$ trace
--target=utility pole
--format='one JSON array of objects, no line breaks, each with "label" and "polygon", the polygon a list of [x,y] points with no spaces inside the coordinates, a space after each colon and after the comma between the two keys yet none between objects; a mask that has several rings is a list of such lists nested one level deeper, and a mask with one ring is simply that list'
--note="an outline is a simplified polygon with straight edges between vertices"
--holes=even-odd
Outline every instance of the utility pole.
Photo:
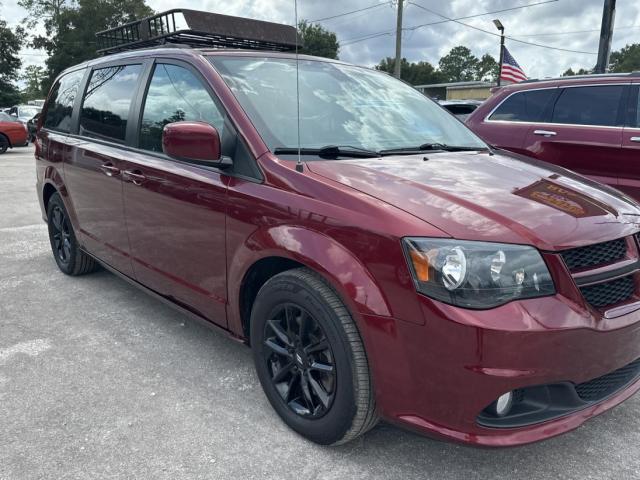
[{"label": "utility pole", "polygon": [[505,30],[503,25],[499,19],[494,19],[493,22],[496,27],[500,32],[500,36],[501,40],[500,42],[499,65],[499,69],[497,81],[497,87],[501,86],[501,81],[502,67],[504,59],[504,47],[505,37],[504,32]]},{"label": "utility pole", "polygon": [[398,0],[397,13],[397,18],[396,41],[395,61],[394,68],[394,76],[399,79],[401,75],[401,57],[402,35],[402,28],[403,20],[402,22],[403,8],[403,0]]},{"label": "utility pole", "polygon": [[616,0],[604,0],[603,14],[597,62],[595,69],[595,73],[606,73],[608,69],[615,17]]}]

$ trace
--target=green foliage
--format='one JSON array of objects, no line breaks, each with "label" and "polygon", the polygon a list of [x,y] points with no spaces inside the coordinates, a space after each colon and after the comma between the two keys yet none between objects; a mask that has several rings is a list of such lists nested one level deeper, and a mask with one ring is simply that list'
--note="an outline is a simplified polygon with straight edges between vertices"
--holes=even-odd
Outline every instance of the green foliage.
[{"label": "green foliage", "polygon": [[42,99],[46,94],[42,89],[42,83],[44,76],[44,69],[42,66],[30,65],[25,68],[22,78],[26,83],[26,86],[22,92],[22,103],[26,103],[30,100]]},{"label": "green foliage", "polygon": [[[499,67],[495,59],[487,53],[478,60],[466,46],[456,46],[449,53],[440,59],[438,69],[427,61],[408,62],[404,57],[401,62],[401,79],[413,85],[429,84],[449,82],[478,80],[492,81],[497,78]],[[389,73],[394,73],[395,58],[387,57],[380,62],[375,68]]]},{"label": "green foliage", "polygon": [[6,107],[20,102],[20,97],[19,92],[14,83],[21,65],[21,61],[18,55],[21,46],[21,42],[24,35],[24,32],[19,26],[14,33],[7,25],[6,21],[0,20],[0,58],[0,107]]},{"label": "green foliage", "polygon": [[569,76],[582,75],[586,75],[592,73],[592,72],[583,68],[581,68],[576,72],[574,72],[572,68],[570,68],[563,72],[562,76]]},{"label": "green foliage", "polygon": [[[64,69],[92,58],[96,57],[96,45],[95,32],[110,28],[153,14],[152,10],[141,0],[19,0],[19,4],[28,10],[30,18],[41,19],[47,35],[37,36],[32,39],[32,47],[44,49],[49,56],[46,61],[46,75],[42,83],[43,90],[48,90],[55,77]],[[28,20],[27,25],[33,25],[38,20]]]},{"label": "green foliage", "polygon": [[640,44],[636,43],[636,44],[627,45],[618,51],[612,52],[610,59],[610,71],[617,73],[637,71],[640,70]]},{"label": "green foliage", "polygon": [[[401,79],[413,85],[427,84],[432,83],[439,83],[445,81],[443,75],[435,69],[433,65],[428,62],[424,61],[413,63],[408,62],[405,57],[401,59]],[[393,75],[395,63],[395,58],[387,57],[380,62],[375,68]]]},{"label": "green foliage", "polygon": [[441,58],[439,62],[439,69],[448,82],[467,81],[476,80],[478,64],[479,60],[472,53],[470,49],[464,46],[456,46],[446,55]]},{"label": "green foliage", "polygon": [[494,81],[498,78],[499,72],[499,64],[492,56],[488,54],[484,54],[478,61],[476,65],[476,71],[475,80]]},{"label": "green foliage", "polygon": [[300,53],[334,59],[338,59],[338,55],[340,46],[335,34],[318,24],[313,24],[303,19],[298,25],[298,31],[303,44]]}]

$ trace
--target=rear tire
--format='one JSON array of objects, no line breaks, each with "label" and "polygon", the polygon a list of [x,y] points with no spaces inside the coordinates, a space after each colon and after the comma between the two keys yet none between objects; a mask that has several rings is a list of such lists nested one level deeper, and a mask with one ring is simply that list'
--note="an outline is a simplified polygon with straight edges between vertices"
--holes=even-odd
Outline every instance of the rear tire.
[{"label": "rear tire", "polygon": [[250,333],[253,354],[257,373],[268,400],[287,425],[302,436],[322,445],[336,445],[348,442],[363,434],[377,423],[378,417],[376,412],[374,395],[366,353],[357,327],[348,310],[330,286],[317,274],[306,268],[299,268],[281,273],[268,280],[259,291],[252,309]]},{"label": "rear tire", "polygon": [[4,134],[0,134],[0,154],[4,154],[10,146],[9,140],[8,139]]},{"label": "rear tire", "polygon": [[47,216],[49,237],[54,258],[60,270],[67,275],[76,276],[93,272],[99,268],[99,263],[80,249],[77,242],[68,214],[60,196],[58,193],[54,193],[49,200],[47,211]]}]

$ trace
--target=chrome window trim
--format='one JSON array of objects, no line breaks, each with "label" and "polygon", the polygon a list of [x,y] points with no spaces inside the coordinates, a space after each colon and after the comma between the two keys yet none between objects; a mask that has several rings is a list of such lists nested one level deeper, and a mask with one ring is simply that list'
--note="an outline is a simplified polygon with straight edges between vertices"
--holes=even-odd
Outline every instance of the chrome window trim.
[{"label": "chrome window trim", "polygon": [[510,120],[491,120],[490,117],[501,105],[514,95],[527,92],[547,90],[563,88],[599,87],[602,86],[622,86],[631,85],[633,82],[613,82],[609,83],[585,84],[560,86],[560,85],[549,87],[526,89],[518,90],[508,95],[486,115],[482,122],[487,123],[496,123],[530,125],[541,125],[568,126],[594,127],[597,128],[622,128],[624,127],[615,126],[593,125],[565,123],[537,122]]}]

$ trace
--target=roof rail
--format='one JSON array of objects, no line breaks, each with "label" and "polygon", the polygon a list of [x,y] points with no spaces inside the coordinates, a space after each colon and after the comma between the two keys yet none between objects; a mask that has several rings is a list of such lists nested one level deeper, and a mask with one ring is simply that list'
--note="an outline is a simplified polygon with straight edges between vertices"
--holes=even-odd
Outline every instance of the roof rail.
[{"label": "roof rail", "polygon": [[127,50],[132,50],[166,44],[182,44],[198,48],[232,48],[283,51],[289,51],[301,46],[295,27],[281,24],[187,9],[174,9],[96,33],[99,53],[105,55]]},{"label": "roof rail", "polygon": [[634,72],[614,73],[592,74],[574,75],[555,77],[544,78],[534,79],[529,79],[518,83],[526,83],[532,83],[546,81],[568,80],[577,79],[601,78],[602,77],[640,77],[640,71],[632,71]]}]

